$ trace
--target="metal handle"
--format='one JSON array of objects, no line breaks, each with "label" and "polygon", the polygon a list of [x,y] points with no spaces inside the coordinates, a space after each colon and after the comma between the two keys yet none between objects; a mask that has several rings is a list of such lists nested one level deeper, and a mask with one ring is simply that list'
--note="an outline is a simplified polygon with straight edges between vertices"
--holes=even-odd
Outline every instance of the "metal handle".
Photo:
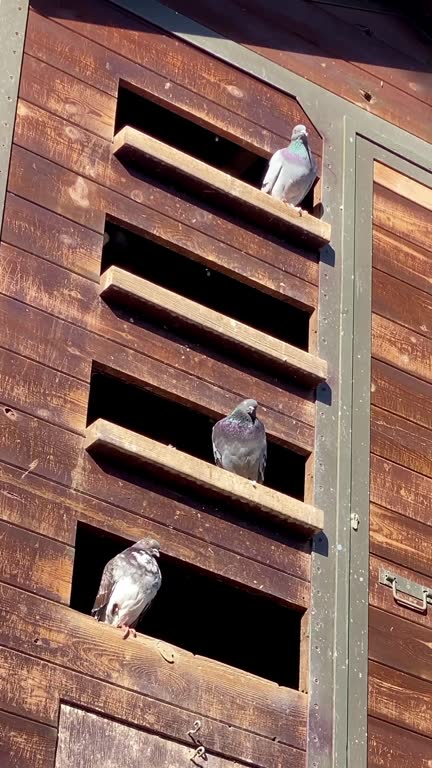
[{"label": "metal handle", "polygon": [[420,604],[406,598],[397,592],[397,581],[395,577],[392,581],[392,591],[394,599],[397,603],[403,606],[419,612],[423,613],[427,611],[427,604],[428,590],[422,589],[422,601]]}]

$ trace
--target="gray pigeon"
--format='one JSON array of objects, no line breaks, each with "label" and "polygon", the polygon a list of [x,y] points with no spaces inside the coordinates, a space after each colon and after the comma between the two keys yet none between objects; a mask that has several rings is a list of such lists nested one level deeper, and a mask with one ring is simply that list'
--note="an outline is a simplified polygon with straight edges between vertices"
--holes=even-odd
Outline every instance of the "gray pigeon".
[{"label": "gray pigeon", "polygon": [[280,200],[294,206],[298,206],[308,193],[316,177],[316,165],[308,144],[307,131],[305,125],[296,125],[292,132],[290,145],[277,151],[271,158],[262,186],[263,191]]},{"label": "gray pigeon", "polygon": [[212,432],[213,451],[216,465],[236,474],[259,483],[263,483],[267,451],[266,435],[264,425],[256,416],[257,402],[251,398],[243,401],[226,417],[217,422],[214,426]]},{"label": "gray pigeon", "polygon": [[148,608],[159,590],[161,583],[161,575],[159,567],[155,558],[159,557],[160,545],[156,540],[147,537],[140,540],[110,560],[106,565],[103,572],[99,589],[91,614],[98,620],[125,629],[123,639],[127,638],[131,630],[136,637],[135,626],[139,619]]}]

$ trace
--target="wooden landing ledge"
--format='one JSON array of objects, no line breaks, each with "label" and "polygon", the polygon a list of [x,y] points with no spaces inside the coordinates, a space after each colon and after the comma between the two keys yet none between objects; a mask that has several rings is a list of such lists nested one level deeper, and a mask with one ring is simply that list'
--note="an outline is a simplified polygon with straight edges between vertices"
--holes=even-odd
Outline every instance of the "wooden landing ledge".
[{"label": "wooden landing ledge", "polygon": [[229,342],[237,345],[263,358],[270,360],[287,369],[303,381],[314,386],[327,378],[327,366],[326,362],[311,354],[226,316],[162,287],[119,268],[112,266],[102,274],[100,284],[100,294],[105,298],[124,298],[159,309],[189,324],[200,328]]},{"label": "wooden landing ledge", "polygon": [[176,449],[104,420],[99,419],[87,428],[84,446],[88,451],[114,455],[122,455],[152,466],[235,501],[256,508],[275,519],[295,526],[308,534],[312,534],[323,529],[323,511],[262,485],[254,486],[252,482]]},{"label": "wooden landing ledge", "polygon": [[232,201],[237,206],[252,209],[254,215],[261,214],[268,220],[278,222],[294,234],[303,242],[315,247],[322,247],[331,240],[331,226],[307,213],[301,214],[286,204],[262,192],[254,187],[156,139],[129,126],[125,126],[114,136],[113,153],[121,161],[131,161],[144,166],[148,164],[148,159],[164,165],[177,174],[188,177],[189,180],[216,191]]}]

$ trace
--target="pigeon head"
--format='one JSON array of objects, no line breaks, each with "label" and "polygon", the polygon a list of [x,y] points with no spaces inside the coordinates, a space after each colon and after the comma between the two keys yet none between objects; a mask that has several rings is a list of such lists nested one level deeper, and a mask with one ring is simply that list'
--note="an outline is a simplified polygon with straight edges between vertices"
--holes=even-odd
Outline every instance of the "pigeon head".
[{"label": "pigeon head", "polygon": [[154,539],[149,537],[145,537],[137,542],[132,546],[132,550],[137,551],[145,552],[149,554],[154,557],[158,558],[160,554],[160,545],[158,541]]},{"label": "pigeon head", "polygon": [[299,139],[303,141],[304,142],[308,141],[307,140],[308,135],[306,127],[303,125],[299,124],[294,127],[292,133],[291,137],[291,141],[295,141]]},{"label": "pigeon head", "polygon": [[246,399],[239,404],[234,410],[231,415],[240,416],[246,416],[250,418],[254,423],[256,419],[257,401],[253,399]]}]

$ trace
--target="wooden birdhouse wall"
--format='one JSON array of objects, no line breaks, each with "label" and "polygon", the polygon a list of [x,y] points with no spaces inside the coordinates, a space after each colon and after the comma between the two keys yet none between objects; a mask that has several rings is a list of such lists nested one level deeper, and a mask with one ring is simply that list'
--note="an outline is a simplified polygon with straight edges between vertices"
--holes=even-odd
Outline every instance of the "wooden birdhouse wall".
[{"label": "wooden birdhouse wall", "polygon": [[[19,768],[100,768],[113,759],[132,768],[146,764],[317,768],[310,745],[328,760],[332,747],[332,707],[316,715],[310,657],[331,658],[331,644],[310,648],[311,601],[321,604],[321,582],[311,595],[311,539],[316,533],[320,551],[336,547],[316,498],[315,458],[322,435],[316,428],[340,376],[337,360],[331,368],[318,342],[324,271],[331,273],[335,262],[320,260],[320,249],[332,238],[323,186],[341,183],[341,169],[329,165],[305,202],[307,212],[301,217],[258,191],[268,157],[288,142],[293,125],[304,122],[321,173],[325,139],[297,99],[108,2],[34,0],[29,12],[0,246],[1,375],[0,500],[0,766]],[[427,650],[432,642],[431,616],[397,606],[389,588],[377,585],[382,567],[431,587],[431,477],[430,266],[430,189],[375,163],[374,190],[371,451],[369,765],[378,768],[423,768],[431,745],[432,674]],[[166,5],[418,137],[431,141],[426,69],[430,59],[427,47],[396,15],[301,0],[264,11],[252,1],[225,3],[223,16],[214,0],[170,0]],[[123,641],[117,630],[95,622],[89,615],[104,563],[126,545],[148,533],[161,540],[163,590],[138,629],[138,639]],[[257,487],[213,467],[210,432],[214,423],[247,396],[256,398],[269,442],[265,485]],[[386,54],[386,65],[371,65],[367,55],[379,49]],[[321,381],[331,394],[316,404],[316,387]]]}]

